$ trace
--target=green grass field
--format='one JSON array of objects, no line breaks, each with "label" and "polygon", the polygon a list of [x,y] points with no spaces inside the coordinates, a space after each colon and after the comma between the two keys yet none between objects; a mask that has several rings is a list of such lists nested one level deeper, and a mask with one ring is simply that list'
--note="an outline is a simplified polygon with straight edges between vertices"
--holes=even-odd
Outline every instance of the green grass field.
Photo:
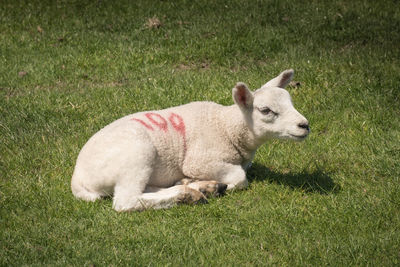
[{"label": "green grass field", "polygon": [[[397,1],[184,1],[12,1],[0,0],[0,266],[46,265],[105,266],[238,266],[242,265],[391,266],[400,265],[400,6]],[[118,213],[111,209],[111,199],[90,203],[76,200],[70,190],[70,180],[77,155],[90,136],[115,119],[137,111],[159,109],[200,100],[208,100],[227,105],[232,104],[231,89],[239,80],[256,89],[288,67],[296,70],[295,79],[301,86],[288,87],[296,108],[310,120],[312,133],[304,143],[270,141],[259,150],[248,176],[250,183],[248,190],[232,192],[205,205],[189,206],[182,205],[168,210],[149,210],[144,212]]]}]

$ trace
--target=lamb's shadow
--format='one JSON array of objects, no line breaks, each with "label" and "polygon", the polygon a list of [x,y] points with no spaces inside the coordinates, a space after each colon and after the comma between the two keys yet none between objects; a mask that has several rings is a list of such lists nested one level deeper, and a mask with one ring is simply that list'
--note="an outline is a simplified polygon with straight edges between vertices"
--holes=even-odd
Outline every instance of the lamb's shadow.
[{"label": "lamb's shadow", "polygon": [[325,194],[336,193],[341,190],[340,186],[333,181],[329,175],[319,170],[311,173],[304,172],[298,173],[280,173],[269,169],[261,164],[253,163],[253,164],[246,174],[250,183],[253,181],[267,181],[271,183],[274,183],[287,186],[293,189],[301,189],[306,192],[313,193]]}]

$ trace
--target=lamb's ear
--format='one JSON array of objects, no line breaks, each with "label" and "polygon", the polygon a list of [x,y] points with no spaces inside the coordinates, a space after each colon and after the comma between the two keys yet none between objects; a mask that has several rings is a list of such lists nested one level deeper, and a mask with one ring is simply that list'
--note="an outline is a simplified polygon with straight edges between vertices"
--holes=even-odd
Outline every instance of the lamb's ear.
[{"label": "lamb's ear", "polygon": [[239,82],[236,85],[232,90],[232,94],[234,102],[242,109],[248,109],[252,108],[253,102],[253,95],[252,93],[244,83]]},{"label": "lamb's ear", "polygon": [[289,84],[292,79],[294,75],[294,71],[293,69],[289,69],[284,71],[279,75],[265,84],[263,87],[277,87],[284,88]]}]

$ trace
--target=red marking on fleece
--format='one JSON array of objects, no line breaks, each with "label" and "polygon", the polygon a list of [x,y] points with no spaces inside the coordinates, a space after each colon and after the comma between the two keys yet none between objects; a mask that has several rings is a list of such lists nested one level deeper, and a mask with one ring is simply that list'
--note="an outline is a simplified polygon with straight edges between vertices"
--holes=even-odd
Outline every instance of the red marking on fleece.
[{"label": "red marking on fleece", "polygon": [[174,113],[170,113],[172,114],[168,118],[172,125],[174,129],[184,137],[185,137],[186,132],[185,131],[185,125],[183,120],[182,117]]},{"label": "red marking on fleece", "polygon": [[175,130],[183,137],[184,147],[184,152],[186,153],[187,148],[186,137],[186,131],[185,124],[183,118],[179,115],[175,113],[171,113],[168,119]]},{"label": "red marking on fleece", "polygon": [[136,121],[140,123],[148,129],[152,131],[155,129],[150,125],[144,122],[143,120],[135,118],[130,119]]},{"label": "red marking on fleece", "polygon": [[[185,154],[187,149],[186,134],[186,129],[185,124],[183,118],[179,115],[175,113],[170,113],[168,120],[171,124],[173,128],[178,134],[182,136],[183,140],[184,152]],[[150,122],[157,127],[165,132],[169,131],[168,130],[168,124],[167,120],[160,115],[156,113],[146,113],[145,115]],[[136,121],[143,125],[144,126],[149,130],[154,131],[154,128],[149,124],[140,119],[134,118],[130,120]]]},{"label": "red marking on fleece", "polygon": [[[152,123],[156,126],[161,129],[165,132],[166,132],[168,128],[167,121],[160,115],[156,113],[146,113],[145,115],[149,120]],[[154,118],[154,117],[158,119],[156,121]]]}]

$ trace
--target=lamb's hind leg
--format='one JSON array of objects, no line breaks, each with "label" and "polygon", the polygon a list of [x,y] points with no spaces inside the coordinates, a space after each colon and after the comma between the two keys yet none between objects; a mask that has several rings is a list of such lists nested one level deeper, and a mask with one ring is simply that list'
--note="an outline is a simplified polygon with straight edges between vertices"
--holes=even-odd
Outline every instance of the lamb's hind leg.
[{"label": "lamb's hind leg", "polygon": [[143,194],[135,195],[131,195],[126,201],[122,201],[117,198],[117,201],[114,197],[114,208],[118,211],[124,211],[152,209],[160,209],[169,208],[181,203],[191,204],[202,203],[206,202],[205,196],[200,192],[189,187],[185,185],[177,185],[169,188],[165,188],[147,187]]},{"label": "lamb's hind leg", "polygon": [[200,202],[205,199],[204,195],[200,192],[183,185],[166,188],[148,188],[150,178],[153,174],[155,164],[157,164],[157,152],[152,143],[142,139],[142,142],[136,142],[131,144],[130,154],[126,154],[121,160],[121,164],[113,173],[117,178],[114,188],[113,208],[118,211],[142,210],[150,208],[158,209],[163,208],[168,208],[179,203],[195,203]]},{"label": "lamb's hind leg", "polygon": [[176,185],[169,188],[165,188],[147,187],[145,192],[142,196],[142,199],[153,205],[151,207],[156,209],[159,208],[168,208],[177,204],[189,204],[206,203],[207,201],[204,195],[200,191],[193,189],[188,186],[184,185]]}]

